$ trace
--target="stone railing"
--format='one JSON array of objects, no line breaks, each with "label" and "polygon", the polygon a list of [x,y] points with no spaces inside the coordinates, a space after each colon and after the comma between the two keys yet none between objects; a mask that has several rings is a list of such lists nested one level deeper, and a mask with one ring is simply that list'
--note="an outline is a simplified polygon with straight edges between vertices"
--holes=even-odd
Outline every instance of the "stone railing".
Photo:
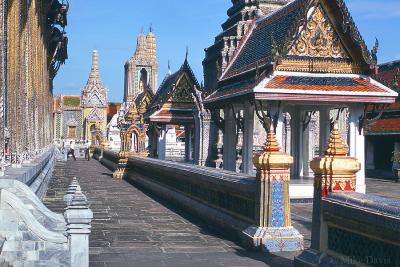
[{"label": "stone railing", "polygon": [[1,179],[17,180],[29,186],[34,193],[41,199],[43,198],[47,190],[48,184],[52,176],[55,164],[55,156],[56,158],[54,147],[50,147],[47,151],[37,158],[29,163],[22,164],[21,168],[9,168],[5,171],[4,175]]},{"label": "stone railing", "polygon": [[90,233],[90,226],[93,215],[91,211],[87,206],[87,201],[75,179],[69,188],[64,215],[57,214],[49,210],[31,190],[27,185],[17,180],[0,179],[0,212],[1,216],[0,229],[1,252],[0,257],[0,263],[6,263],[12,266],[59,266],[84,267],[89,266],[89,250],[88,237]]},{"label": "stone railing", "polygon": [[[321,235],[321,248],[322,252],[348,265],[387,266],[400,266],[400,201],[376,196],[354,193],[332,193],[322,200],[322,226],[325,230],[325,234]],[[334,259],[330,259],[333,264]]]},{"label": "stone railing", "polygon": [[[303,249],[303,237],[291,226],[289,196],[289,182],[290,176],[289,167],[293,158],[279,151],[279,147],[275,143],[270,147],[266,147],[264,152],[254,158],[259,171],[257,177],[227,171],[181,163],[134,156],[129,157],[124,178],[133,183],[163,198],[169,202],[178,206],[195,216],[221,227],[224,231],[235,235],[241,239],[244,245],[270,252],[289,251],[295,251]],[[112,170],[117,170],[118,153],[104,150],[101,162]],[[98,155],[102,152],[98,149],[94,153]],[[276,165],[269,165],[270,161]]]},{"label": "stone railing", "polygon": [[337,128],[334,126],[327,149],[322,157],[315,158],[310,164],[315,176],[312,231],[311,247],[295,258],[295,266],[299,267],[308,266],[400,266],[400,201],[362,194],[355,192],[356,184],[356,174],[360,169],[360,163],[354,158],[347,156],[348,152]]}]

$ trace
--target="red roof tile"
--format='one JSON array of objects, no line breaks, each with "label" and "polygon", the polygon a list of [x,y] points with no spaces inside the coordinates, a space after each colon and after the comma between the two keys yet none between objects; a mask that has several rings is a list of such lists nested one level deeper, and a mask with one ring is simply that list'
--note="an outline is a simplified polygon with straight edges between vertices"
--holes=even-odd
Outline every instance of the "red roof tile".
[{"label": "red roof tile", "polygon": [[368,131],[368,133],[372,134],[375,133],[385,133],[390,134],[390,133],[394,134],[395,133],[399,133],[400,135],[400,118],[384,118],[386,119],[381,119],[376,122],[372,125]]}]

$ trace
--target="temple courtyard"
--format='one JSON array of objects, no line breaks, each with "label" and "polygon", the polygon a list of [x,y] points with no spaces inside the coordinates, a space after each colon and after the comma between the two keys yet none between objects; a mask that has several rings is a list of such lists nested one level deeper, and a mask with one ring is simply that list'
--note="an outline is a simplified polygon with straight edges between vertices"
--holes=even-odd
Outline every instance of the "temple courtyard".
[{"label": "temple courtyard", "polygon": [[[229,233],[224,232],[224,229],[216,228],[188,214],[165,202],[161,199],[134,185],[125,180],[121,181],[112,178],[112,172],[95,160],[87,161],[79,160],[77,161],[57,162],[54,175],[51,181],[44,202],[52,211],[62,213],[64,208],[63,197],[73,177],[77,177],[82,188],[87,197],[94,216],[90,238],[90,266],[190,266],[293,266],[293,257],[299,253],[282,253],[268,256],[257,251],[250,251],[240,246],[238,241],[230,238]],[[293,224],[304,236],[306,248],[310,246],[312,203],[293,203],[291,208]],[[377,179],[367,179],[367,193],[399,199],[400,183]]]}]

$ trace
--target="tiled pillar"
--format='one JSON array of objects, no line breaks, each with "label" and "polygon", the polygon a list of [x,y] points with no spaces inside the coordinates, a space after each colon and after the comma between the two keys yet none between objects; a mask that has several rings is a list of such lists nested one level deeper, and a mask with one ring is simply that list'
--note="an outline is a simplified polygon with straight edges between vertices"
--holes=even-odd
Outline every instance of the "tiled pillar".
[{"label": "tiled pillar", "polygon": [[255,110],[254,105],[249,104],[251,103],[246,103],[244,107],[244,125],[243,142],[242,157],[243,165],[242,172],[248,174],[252,174],[253,172],[253,144],[254,126],[254,122]]},{"label": "tiled pillar", "polygon": [[236,124],[232,108],[228,107],[224,109],[225,128],[223,138],[223,166],[224,170],[236,171]]},{"label": "tiled pillar", "polygon": [[262,153],[254,157],[254,164],[257,169],[257,189],[256,200],[257,205],[256,222],[260,227],[256,230],[263,251],[270,252],[295,251],[299,251],[303,249],[303,237],[292,225],[291,220],[289,192],[290,176],[290,167],[293,163],[293,158],[289,155],[282,152],[278,144],[277,139],[272,125],[267,137],[267,142]]},{"label": "tiled pillar", "polygon": [[321,251],[328,251],[327,235],[328,231],[327,226],[324,222],[323,217],[324,216],[321,212],[322,206],[322,198],[332,192],[346,192],[344,191],[354,192],[356,185],[356,174],[360,169],[360,163],[354,158],[347,156],[348,152],[338,130],[337,125],[335,125],[331,133],[327,149],[323,152],[324,155],[314,159],[310,164],[315,176],[314,185],[313,211],[312,220],[312,234],[311,247],[295,258],[294,266],[320,266],[321,260],[324,256]]},{"label": "tiled pillar", "polygon": [[356,189],[356,174],[360,169],[360,163],[355,158],[347,156],[348,152],[341,138],[340,133],[336,125],[335,125],[332,131],[327,149],[325,151],[323,156],[314,159],[311,163],[311,167],[314,172],[315,177],[314,188],[313,213],[312,243],[311,248],[316,250],[320,249],[321,238],[326,232],[321,225],[321,201],[323,197],[332,192],[350,191],[354,192]]}]

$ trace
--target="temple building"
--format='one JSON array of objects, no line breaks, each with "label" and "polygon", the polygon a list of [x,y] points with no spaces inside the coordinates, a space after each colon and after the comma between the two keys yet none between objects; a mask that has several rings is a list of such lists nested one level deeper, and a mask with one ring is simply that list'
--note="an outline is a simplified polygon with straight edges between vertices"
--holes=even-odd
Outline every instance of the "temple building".
[{"label": "temple building", "polygon": [[148,126],[145,122],[143,116],[153,98],[157,88],[158,70],[156,43],[156,38],[151,28],[146,37],[142,31],[137,40],[137,46],[133,56],[126,62],[125,67],[124,101],[117,118],[113,119],[113,132],[116,136],[116,126],[120,129],[122,138],[121,143],[121,150],[129,152],[144,155],[148,154],[148,141],[147,132]]},{"label": "temple building", "polygon": [[19,1],[8,1],[0,0],[0,123],[0,148],[1,176],[8,166],[21,167],[23,163],[29,162],[36,158],[52,144],[53,138],[53,84],[53,80],[61,66],[68,57],[67,52],[68,39],[65,33],[66,22],[68,7],[56,1],[35,0],[27,2]]},{"label": "temple building", "polygon": [[101,80],[99,71],[98,62],[98,51],[94,49],[92,57],[92,65],[88,80],[86,86],[82,89],[81,98],[81,103],[83,111],[83,140],[94,140],[94,133],[101,133],[101,139],[105,138],[106,134],[107,122],[107,90],[104,86]]},{"label": "temple building", "polygon": [[124,100],[128,105],[138,100],[141,95],[150,92],[154,95],[157,89],[158,69],[157,57],[156,42],[156,38],[151,28],[146,37],[143,32],[138,36],[136,50],[133,56],[125,63],[125,71]]},{"label": "temple building", "polygon": [[[369,119],[371,120],[370,127],[367,128],[366,135],[366,167],[369,176],[378,177],[389,177],[393,175],[392,168],[399,168],[399,165],[393,164],[392,160],[393,152],[400,152],[400,103],[398,98],[395,103],[381,107],[370,106],[368,112]],[[379,66],[379,72],[376,77],[379,81],[398,92],[400,91],[400,61],[393,61]]]},{"label": "temple building", "polygon": [[83,115],[81,104],[81,96],[66,96],[62,95],[55,97],[54,106],[54,137],[56,142],[60,144],[62,140],[83,140],[83,125],[82,121]]},{"label": "temple building", "polygon": [[[295,158],[291,173],[294,180],[307,176],[310,161],[316,152],[310,153],[309,149],[318,146],[317,152],[322,155],[332,125],[341,121],[350,156],[355,157],[361,162],[365,162],[365,142],[364,131],[368,121],[365,109],[370,105],[392,104],[396,99],[398,94],[373,78],[377,71],[377,44],[369,51],[343,0],[329,1],[309,1],[305,0],[283,1],[256,1],[232,1],[233,5],[228,11],[229,19],[223,25],[224,32],[217,37],[215,44],[206,50],[206,57],[203,63],[207,96],[204,102],[206,108],[211,110],[214,125],[210,140],[210,151],[216,151],[214,157],[216,165],[220,164],[224,169],[252,174],[254,169],[252,159],[258,143],[265,140],[265,134],[273,123],[278,142]],[[360,192],[365,192],[365,163],[357,175],[357,183],[350,186]],[[269,9],[261,8],[269,3],[277,8]],[[310,141],[319,143],[311,146]]]},{"label": "temple building", "polygon": [[100,77],[98,65],[98,54],[97,50],[94,50],[92,56],[92,66],[87,83],[83,89],[80,96],[57,96],[54,101],[54,138],[56,142],[60,143],[61,140],[74,140],[85,141],[87,140],[91,142],[94,140],[100,144],[107,134],[107,115],[108,110],[107,97],[107,90],[103,85]]},{"label": "temple building", "polygon": [[[161,85],[149,106],[145,116],[146,121],[150,124],[149,130],[150,148],[150,156],[162,159],[168,159],[192,162],[194,159],[194,145],[195,113],[194,111],[196,107],[194,99],[195,92],[195,88],[201,88],[186,58],[184,62],[178,71],[174,73],[168,72]],[[185,138],[179,138],[184,134]]]}]

